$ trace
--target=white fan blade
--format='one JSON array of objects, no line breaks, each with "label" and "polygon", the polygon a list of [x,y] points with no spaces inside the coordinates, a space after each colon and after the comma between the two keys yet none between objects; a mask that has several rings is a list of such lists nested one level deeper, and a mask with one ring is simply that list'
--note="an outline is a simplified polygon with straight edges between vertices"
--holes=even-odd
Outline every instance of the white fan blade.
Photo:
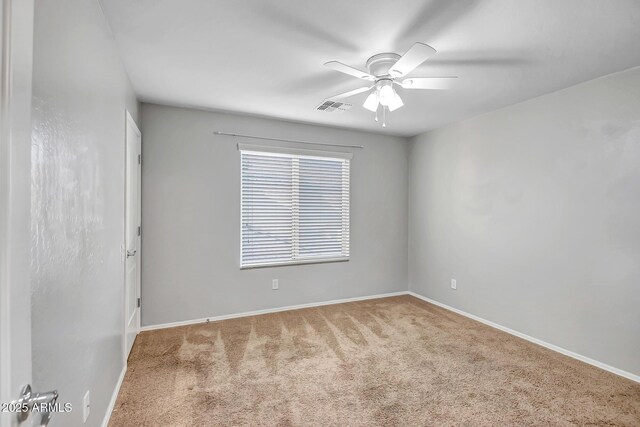
[{"label": "white fan blade", "polygon": [[331,61],[324,64],[326,66],[332,69],[355,77],[367,80],[371,80],[371,81],[375,80],[375,77],[368,73],[364,72],[352,67],[337,61]]},{"label": "white fan blade", "polygon": [[443,90],[450,89],[455,78],[456,80],[458,76],[449,76],[445,77],[423,77],[411,78],[403,80],[400,84],[404,89],[420,89]]},{"label": "white fan blade", "polygon": [[335,100],[350,97],[369,90],[374,86],[370,86],[368,87],[363,87],[347,92],[326,98],[325,100]]},{"label": "white fan blade", "polygon": [[436,53],[436,50],[430,46],[420,42],[416,42],[389,70],[389,74],[394,77],[398,77],[406,75],[430,57]]}]

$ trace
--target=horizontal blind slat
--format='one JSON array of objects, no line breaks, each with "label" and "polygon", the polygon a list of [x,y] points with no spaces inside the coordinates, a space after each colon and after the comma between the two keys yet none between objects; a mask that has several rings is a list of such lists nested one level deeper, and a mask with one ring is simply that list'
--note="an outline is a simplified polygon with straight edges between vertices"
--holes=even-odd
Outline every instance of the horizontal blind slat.
[{"label": "horizontal blind slat", "polygon": [[344,158],[310,157],[298,154],[241,152],[241,266],[280,264],[305,260],[344,259],[349,257],[349,160]]}]

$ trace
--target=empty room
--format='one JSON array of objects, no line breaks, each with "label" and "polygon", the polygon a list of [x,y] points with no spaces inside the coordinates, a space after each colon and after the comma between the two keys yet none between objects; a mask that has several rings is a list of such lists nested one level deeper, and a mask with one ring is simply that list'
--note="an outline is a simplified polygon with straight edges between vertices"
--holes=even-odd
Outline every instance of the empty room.
[{"label": "empty room", "polygon": [[613,426],[640,427],[640,0],[325,0],[0,0],[1,67],[0,86],[0,427],[381,426]]}]

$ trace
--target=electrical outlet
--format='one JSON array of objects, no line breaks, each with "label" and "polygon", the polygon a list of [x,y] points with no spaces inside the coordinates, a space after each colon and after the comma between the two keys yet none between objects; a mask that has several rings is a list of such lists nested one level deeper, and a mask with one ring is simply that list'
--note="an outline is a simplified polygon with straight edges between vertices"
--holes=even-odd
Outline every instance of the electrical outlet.
[{"label": "electrical outlet", "polygon": [[457,283],[456,279],[451,279],[451,289],[452,289],[456,290],[457,288]]},{"label": "electrical outlet", "polygon": [[277,279],[273,279],[272,282],[272,290],[276,290],[279,289],[279,280]]},{"label": "electrical outlet", "polygon": [[83,423],[85,423],[89,415],[90,411],[90,392],[91,391],[87,390],[83,398]]}]

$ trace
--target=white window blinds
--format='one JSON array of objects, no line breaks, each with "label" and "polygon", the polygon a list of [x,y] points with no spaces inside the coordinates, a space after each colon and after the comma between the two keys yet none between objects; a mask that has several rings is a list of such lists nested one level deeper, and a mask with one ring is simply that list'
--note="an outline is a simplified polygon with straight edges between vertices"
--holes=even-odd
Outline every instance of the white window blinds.
[{"label": "white window blinds", "polygon": [[247,267],[347,260],[349,256],[349,209],[350,153],[327,153],[308,150],[292,150],[240,145],[241,161],[241,267]]}]

